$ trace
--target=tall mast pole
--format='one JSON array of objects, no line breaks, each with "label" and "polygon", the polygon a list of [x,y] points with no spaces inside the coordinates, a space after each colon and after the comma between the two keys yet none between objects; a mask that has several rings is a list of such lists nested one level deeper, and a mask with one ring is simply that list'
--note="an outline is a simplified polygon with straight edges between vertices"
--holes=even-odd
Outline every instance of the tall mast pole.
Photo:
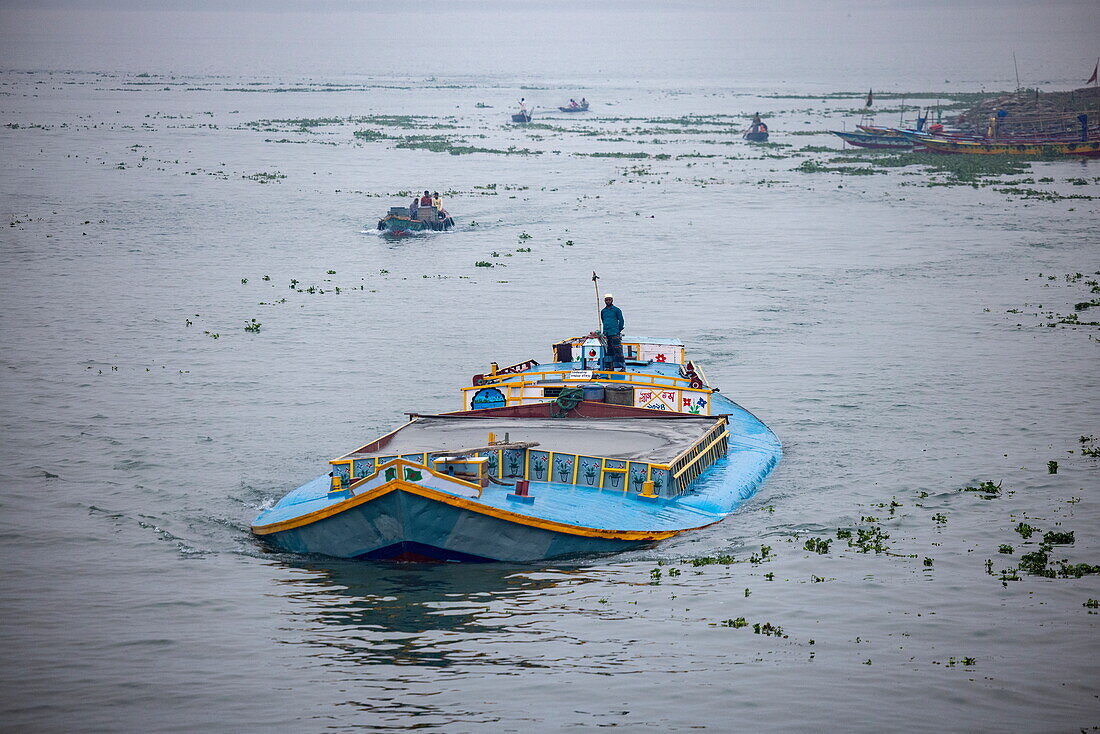
[{"label": "tall mast pole", "polygon": [[596,300],[597,318],[597,331],[601,331],[602,327],[600,316],[600,303],[598,281],[599,277],[594,270],[592,274],[592,279],[594,286]]}]

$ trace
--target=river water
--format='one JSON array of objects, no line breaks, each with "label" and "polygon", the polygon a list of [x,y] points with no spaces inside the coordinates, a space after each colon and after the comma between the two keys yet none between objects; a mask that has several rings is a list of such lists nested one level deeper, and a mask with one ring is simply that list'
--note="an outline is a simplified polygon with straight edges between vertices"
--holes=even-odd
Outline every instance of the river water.
[{"label": "river water", "polygon": [[[881,124],[897,121],[901,103],[950,105],[953,93],[1014,88],[1013,49],[1027,86],[1070,90],[1087,76],[1096,31],[1088,3],[1037,10],[1021,3],[916,10],[903,3],[845,5],[845,11],[781,3],[766,10],[711,6],[456,4],[425,17],[399,5],[236,6],[177,13],[163,5],[58,3],[0,8],[0,202],[4,211],[0,332],[0,723],[15,731],[540,731],[602,727],[639,730],[1076,731],[1099,726],[1096,575],[1051,578],[1016,570],[1049,531],[1074,533],[1073,542],[1045,546],[1050,562],[1100,564],[1097,458],[1081,452],[1100,445],[1098,339],[1096,296],[1100,165],[1083,159],[1027,162],[1018,169],[879,165],[826,132],[856,123],[869,86]],[[390,565],[273,553],[247,532],[254,514],[346,452],[399,424],[405,412],[459,409],[459,388],[493,361],[549,360],[551,341],[593,328],[593,269],[625,312],[628,333],[679,337],[721,390],[763,419],[785,443],[784,461],[758,494],[728,521],[640,552],[528,565]],[[443,191],[457,230],[390,241],[373,230],[379,215],[423,188]],[[739,135],[754,111],[767,116],[773,144],[750,146]],[[537,108],[535,126],[512,126],[507,119],[519,96]],[[582,95],[593,104],[585,116],[550,111]],[[989,480],[999,491],[962,491]]]}]

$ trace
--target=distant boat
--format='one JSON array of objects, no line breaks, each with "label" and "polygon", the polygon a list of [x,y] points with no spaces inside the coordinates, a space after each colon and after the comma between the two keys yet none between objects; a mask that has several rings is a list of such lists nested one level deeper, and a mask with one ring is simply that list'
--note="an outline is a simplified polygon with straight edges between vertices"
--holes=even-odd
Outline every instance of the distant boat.
[{"label": "distant boat", "polygon": [[743,135],[744,139],[751,142],[766,142],[769,137],[768,127],[760,118],[758,113],[753,116],[752,122],[748,130]]},{"label": "distant boat", "polygon": [[1026,155],[1033,156],[1056,155],[1077,155],[1087,157],[1100,157],[1100,140],[1086,141],[1052,141],[1040,142],[972,140],[906,132],[906,136],[923,145],[931,152],[950,154],[995,155]]},{"label": "distant boat", "polygon": [[849,131],[830,131],[835,135],[839,137],[847,143],[857,147],[876,149],[902,150],[907,151],[913,149],[914,142],[898,133],[884,132]]},{"label": "distant boat", "polygon": [[377,229],[386,234],[402,235],[426,231],[446,231],[454,226],[453,218],[433,206],[420,206],[414,218],[408,207],[398,206],[391,207],[388,213],[377,223]]},{"label": "distant boat", "polygon": [[519,123],[530,123],[533,117],[533,110],[528,112],[523,112],[512,114],[511,118],[512,122]]},{"label": "distant boat", "polygon": [[585,112],[589,110],[589,105],[586,101],[585,103],[574,106],[565,106],[559,107],[559,111],[568,113],[579,112]]},{"label": "distant boat", "polygon": [[[921,152],[926,152],[922,146],[916,143],[897,128],[878,126],[873,124],[873,114],[866,111],[862,116],[854,131],[829,131],[851,145],[864,148]],[[923,131],[928,118],[928,113],[922,116],[918,108],[915,131]],[[934,128],[943,129],[942,125],[935,124]],[[904,125],[904,116],[898,126]]]},{"label": "distant boat", "polygon": [[[866,132],[884,132],[903,136],[915,145],[936,153],[991,155],[1077,155],[1089,157],[1100,157],[1100,128],[1095,125],[1090,126],[1088,114],[1058,115],[1048,118],[1018,118],[1032,125],[1021,130],[1005,131],[1001,128],[999,116],[993,116],[986,134],[981,134],[945,131],[941,125],[931,125],[925,132],[919,124],[916,130],[906,129],[874,128],[862,125],[858,127]],[[1070,120],[1080,128],[1076,133],[1067,129]],[[1054,129],[1043,129],[1052,124]]]}]

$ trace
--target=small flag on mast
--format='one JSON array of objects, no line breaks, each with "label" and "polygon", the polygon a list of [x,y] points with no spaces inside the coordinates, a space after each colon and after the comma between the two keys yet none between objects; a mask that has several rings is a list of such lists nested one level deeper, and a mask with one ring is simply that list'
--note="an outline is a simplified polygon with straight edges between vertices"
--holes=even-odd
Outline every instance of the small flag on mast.
[{"label": "small flag on mast", "polygon": [[1098,73],[1100,70],[1100,60],[1098,60],[1097,64],[1094,69],[1090,77],[1085,83],[1091,83],[1097,81]]},{"label": "small flag on mast", "polygon": [[865,104],[865,107],[871,107],[873,102],[873,90],[869,90]]}]

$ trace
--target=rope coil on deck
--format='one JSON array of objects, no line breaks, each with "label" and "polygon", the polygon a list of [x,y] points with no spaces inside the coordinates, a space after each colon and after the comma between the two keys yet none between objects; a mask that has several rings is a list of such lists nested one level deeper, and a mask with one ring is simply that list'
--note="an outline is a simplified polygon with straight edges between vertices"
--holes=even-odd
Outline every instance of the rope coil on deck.
[{"label": "rope coil on deck", "polygon": [[583,389],[575,387],[567,387],[562,389],[558,396],[552,401],[553,408],[550,415],[555,418],[563,417],[576,408],[584,400],[584,393]]}]

